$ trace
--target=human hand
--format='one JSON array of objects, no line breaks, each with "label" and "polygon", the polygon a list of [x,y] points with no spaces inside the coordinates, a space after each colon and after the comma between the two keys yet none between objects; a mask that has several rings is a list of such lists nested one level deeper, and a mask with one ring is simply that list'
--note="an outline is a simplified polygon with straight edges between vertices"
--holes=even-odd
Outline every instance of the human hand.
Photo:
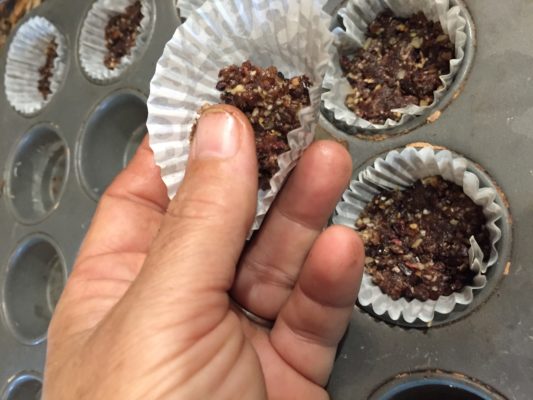
[{"label": "human hand", "polygon": [[[323,388],[330,375],[337,346],[348,324],[362,274],[363,246],[354,231],[343,227],[323,228],[351,175],[351,160],[345,149],[333,142],[315,142],[304,154],[273,205],[260,231],[244,246],[255,212],[257,189],[257,169],[253,131],[243,114],[228,106],[215,106],[203,114],[198,125],[184,182],[174,200],[170,203],[146,139],[131,163],[117,178],[103,196],[50,326],[43,396],[43,400],[124,399],[325,399],[329,397]],[[271,330],[254,324],[232,305],[229,293],[241,305],[255,314],[276,321]]]}]

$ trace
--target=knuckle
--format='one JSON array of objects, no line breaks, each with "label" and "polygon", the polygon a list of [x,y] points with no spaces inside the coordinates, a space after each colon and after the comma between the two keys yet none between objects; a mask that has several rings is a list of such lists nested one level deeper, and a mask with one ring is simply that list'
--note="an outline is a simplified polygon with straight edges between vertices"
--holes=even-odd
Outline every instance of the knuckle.
[{"label": "knuckle", "polygon": [[231,205],[226,196],[217,184],[213,184],[205,186],[193,191],[184,191],[178,194],[176,199],[170,205],[167,211],[167,215],[171,218],[180,221],[201,221],[205,222],[210,221],[220,221],[221,217],[226,215],[231,212]]}]

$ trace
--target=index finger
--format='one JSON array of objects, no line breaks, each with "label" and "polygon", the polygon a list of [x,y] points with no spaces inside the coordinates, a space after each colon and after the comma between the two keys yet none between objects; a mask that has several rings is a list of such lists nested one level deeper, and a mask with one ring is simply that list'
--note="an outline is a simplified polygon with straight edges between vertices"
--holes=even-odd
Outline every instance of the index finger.
[{"label": "index finger", "polygon": [[161,178],[160,169],[155,164],[152,152],[148,143],[148,136],[146,136],[129,165],[118,175],[102,196],[90,228],[82,245],[78,258],[77,265],[89,258],[112,253],[147,253],[152,241],[159,229],[162,217],[167,209],[169,202],[166,188]]}]

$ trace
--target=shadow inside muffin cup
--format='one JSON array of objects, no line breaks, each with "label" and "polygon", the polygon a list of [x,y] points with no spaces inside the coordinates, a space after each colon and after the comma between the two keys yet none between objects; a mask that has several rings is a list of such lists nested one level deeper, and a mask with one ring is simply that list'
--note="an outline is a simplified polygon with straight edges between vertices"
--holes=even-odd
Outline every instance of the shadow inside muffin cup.
[{"label": "shadow inside muffin cup", "polygon": [[7,199],[17,219],[26,224],[33,224],[41,221],[58,207],[68,179],[70,153],[67,145],[54,126],[47,124],[39,124],[28,131],[22,138],[8,164],[7,191]]},{"label": "shadow inside muffin cup", "polygon": [[504,400],[504,398],[494,390],[486,385],[475,380],[458,373],[451,373],[440,371],[421,371],[402,374],[387,382],[375,391],[369,398],[369,400],[425,400],[434,399],[457,400]]},{"label": "shadow inside muffin cup", "polygon": [[66,281],[66,267],[64,259],[57,245],[47,236],[40,234],[35,234],[22,241],[13,253],[8,264],[3,291],[2,302],[7,324],[15,338],[23,344],[34,345],[45,339],[52,314],[58,301]]},{"label": "shadow inside muffin cup", "polygon": [[0,396],[0,400],[37,400],[41,399],[42,393],[42,375],[33,371],[22,371],[10,378],[6,387]]},{"label": "shadow inside muffin cup", "polygon": [[53,24],[45,18],[38,16],[30,19],[23,24],[16,33],[9,47],[6,63],[5,80],[5,92],[9,103],[16,111],[26,116],[35,115],[45,107],[59,90],[66,73],[66,64],[67,50],[65,38]]},{"label": "shadow inside muffin cup", "polygon": [[[110,83],[120,78],[123,73],[142,55],[151,37],[154,26],[156,8],[154,0],[96,0],[90,9],[82,25],[79,40],[78,55],[83,72],[93,82],[103,84]],[[140,12],[142,17],[137,27],[132,21],[131,15],[137,2],[140,2]],[[113,19],[115,23],[115,30],[106,37],[106,29]]]},{"label": "shadow inside muffin cup", "polygon": [[98,200],[102,194],[115,177],[130,161],[145,135],[147,131],[146,124],[147,113],[146,100],[140,93],[132,90],[120,90],[108,96],[99,103],[91,114],[82,131],[76,154],[76,163],[80,180],[84,188],[91,198]]},{"label": "shadow inside muffin cup", "polygon": [[[367,140],[383,140],[393,136],[406,133],[427,122],[433,122],[440,117],[440,113],[450,102],[456,98],[471,68],[475,50],[475,33],[472,19],[463,0],[450,0],[448,12],[443,14],[444,6],[449,3],[438,0],[425,0],[421,2],[398,2],[390,0],[378,1],[348,0],[336,13],[332,21],[331,29],[335,33],[337,50],[335,55],[331,61],[324,82],[325,93],[322,97],[321,111],[326,120],[342,132]],[[386,8],[406,11],[396,14],[401,17],[408,17],[422,10],[430,20],[443,21],[447,18],[445,33],[450,26],[458,28],[449,36],[455,40],[456,58],[450,61],[450,74],[441,77],[443,87],[434,92],[434,102],[427,106],[411,105],[403,109],[400,121],[388,120],[383,124],[376,124],[359,117],[345,105],[347,95],[351,93],[352,89],[340,67],[339,56],[352,54],[365,42],[367,25]]]}]

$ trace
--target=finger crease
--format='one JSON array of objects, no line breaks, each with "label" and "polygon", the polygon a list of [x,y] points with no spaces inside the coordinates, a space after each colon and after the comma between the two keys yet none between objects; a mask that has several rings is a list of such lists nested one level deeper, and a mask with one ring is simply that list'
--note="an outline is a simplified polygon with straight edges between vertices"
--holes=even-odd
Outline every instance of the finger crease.
[{"label": "finger crease", "polygon": [[291,289],[294,287],[296,280],[296,276],[293,276],[285,271],[281,268],[271,264],[266,264],[252,259],[244,261],[243,268],[249,268],[256,276],[258,281],[263,284],[279,287],[287,289]]},{"label": "finger crease", "polygon": [[167,211],[157,203],[149,198],[139,194],[135,194],[131,192],[119,192],[107,191],[103,197],[107,197],[111,199],[124,200],[133,203],[137,205],[144,206],[157,212],[162,215]]},{"label": "finger crease", "polygon": [[278,206],[277,210],[281,216],[290,222],[295,224],[306,229],[316,232],[321,232],[323,227],[317,227],[305,222],[305,220],[294,216],[289,212],[285,211],[283,208],[279,207]]}]

